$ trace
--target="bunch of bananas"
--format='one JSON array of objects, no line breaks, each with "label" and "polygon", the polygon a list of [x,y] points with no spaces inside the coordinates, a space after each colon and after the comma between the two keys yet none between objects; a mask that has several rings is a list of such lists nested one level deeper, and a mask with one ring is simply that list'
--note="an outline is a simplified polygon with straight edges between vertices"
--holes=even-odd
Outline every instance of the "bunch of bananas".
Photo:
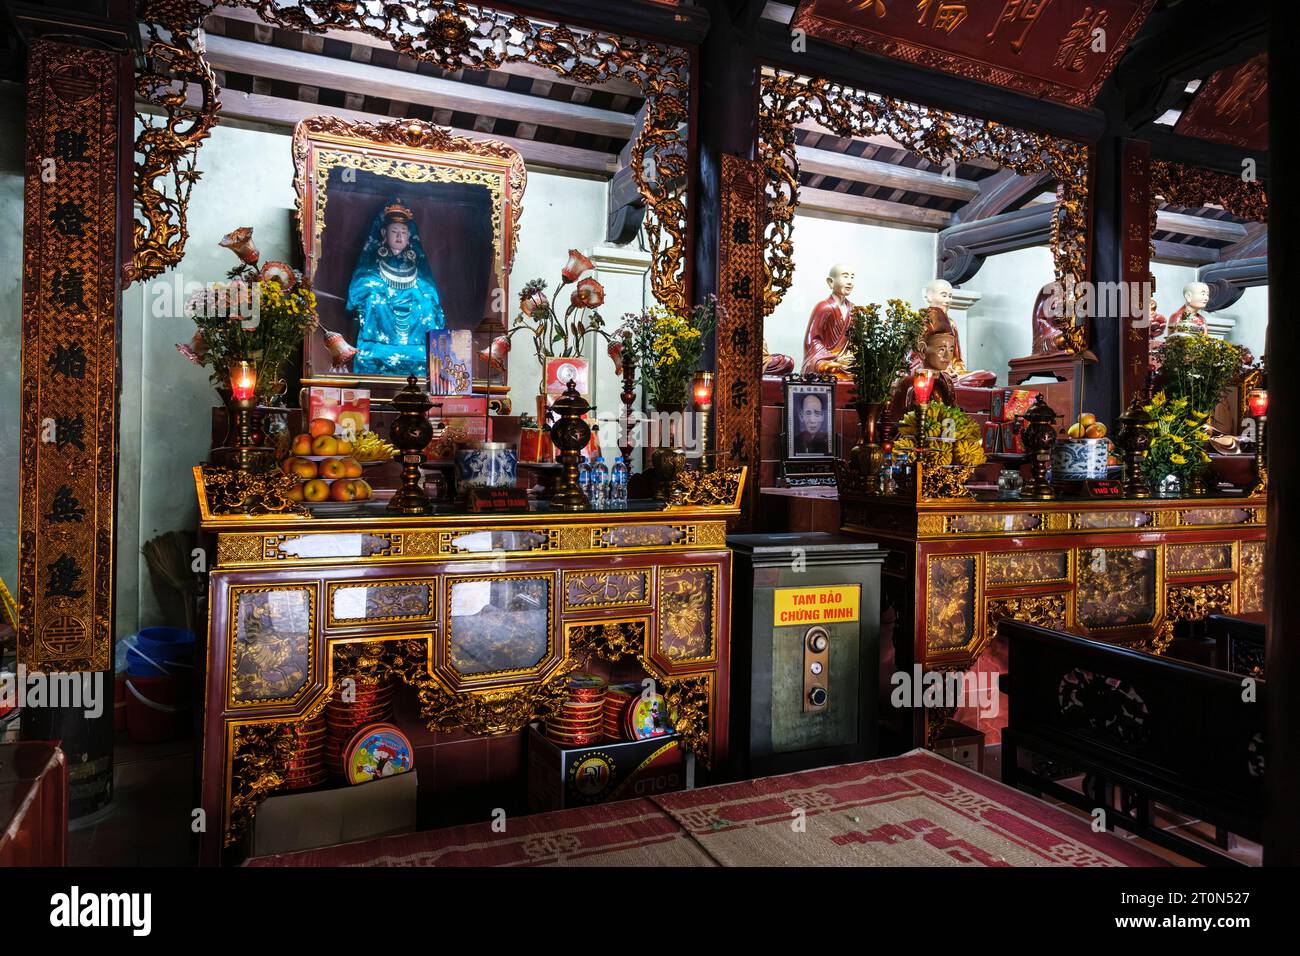
[{"label": "bunch of bananas", "polygon": [[361,432],[353,444],[353,456],[356,460],[364,462],[386,461],[392,459],[397,451],[395,447],[379,438],[375,433],[367,429]]},{"label": "bunch of bananas", "polygon": [[[960,410],[937,402],[931,402],[928,406],[925,421],[925,433],[928,439],[928,447],[938,455],[938,465],[972,466],[984,463],[986,458],[979,426]],[[917,430],[916,413],[913,409],[902,418],[893,446],[894,452],[908,454],[915,451]]]}]

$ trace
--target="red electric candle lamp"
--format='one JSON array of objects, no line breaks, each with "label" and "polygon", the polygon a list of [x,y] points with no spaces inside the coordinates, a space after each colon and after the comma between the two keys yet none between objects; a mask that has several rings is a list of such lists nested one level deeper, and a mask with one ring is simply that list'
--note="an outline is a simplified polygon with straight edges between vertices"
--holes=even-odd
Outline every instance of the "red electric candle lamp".
[{"label": "red electric candle lamp", "polygon": [[1247,401],[1250,411],[1256,422],[1255,449],[1255,460],[1254,464],[1256,479],[1250,489],[1250,494],[1260,494],[1267,491],[1268,481],[1266,450],[1266,415],[1268,407],[1268,392],[1264,389],[1252,389],[1247,394]]},{"label": "red electric candle lamp", "polygon": [[917,449],[925,447],[927,443],[926,429],[925,425],[929,403],[934,387],[934,372],[930,370],[923,370],[915,373],[913,377],[913,394],[916,405]]},{"label": "red electric candle lamp", "polygon": [[714,382],[713,373],[706,371],[695,371],[692,384],[692,397],[700,416],[700,436],[702,468],[709,470],[711,466],[709,448],[709,420],[713,402]]},{"label": "red electric candle lamp", "polygon": [[249,361],[240,361],[230,369],[230,386],[237,417],[236,458],[236,468],[241,471],[250,471],[254,457],[250,415],[256,404],[255,392],[257,379],[255,367]]}]

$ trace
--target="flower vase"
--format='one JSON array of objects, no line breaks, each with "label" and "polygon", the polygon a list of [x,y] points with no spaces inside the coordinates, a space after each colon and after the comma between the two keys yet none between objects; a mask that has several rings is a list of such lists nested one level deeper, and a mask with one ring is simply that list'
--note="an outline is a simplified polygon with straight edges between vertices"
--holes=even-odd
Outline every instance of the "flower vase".
[{"label": "flower vase", "polygon": [[869,476],[879,470],[879,462],[882,456],[878,434],[878,426],[884,410],[884,402],[857,402],[856,407],[860,421],[860,435],[859,440],[849,453],[849,459],[858,469],[861,474]]}]

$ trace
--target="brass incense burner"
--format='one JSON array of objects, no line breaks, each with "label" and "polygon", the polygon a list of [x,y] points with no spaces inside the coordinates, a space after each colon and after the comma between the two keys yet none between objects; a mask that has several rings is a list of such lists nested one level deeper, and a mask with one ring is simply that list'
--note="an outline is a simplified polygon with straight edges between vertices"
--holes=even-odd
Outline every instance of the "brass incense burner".
[{"label": "brass incense burner", "polygon": [[1040,500],[1051,500],[1055,496],[1046,475],[1051,459],[1051,452],[1056,440],[1055,422],[1058,414],[1047,405],[1040,392],[1033,404],[1023,417],[1026,423],[1022,438],[1025,449],[1031,456],[1032,478],[1024,493],[1024,497]]},{"label": "brass incense burner", "polygon": [[550,439],[556,450],[556,457],[563,469],[556,483],[550,502],[552,510],[573,512],[589,510],[590,502],[580,487],[578,465],[581,451],[590,439],[592,429],[583,418],[592,408],[576,389],[574,381],[570,379],[564,392],[550,405],[550,413],[558,419],[550,427]]},{"label": "brass incense burner", "polygon": [[1145,499],[1152,497],[1140,464],[1151,444],[1152,437],[1149,427],[1152,419],[1139,400],[1134,400],[1118,420],[1121,427],[1117,437],[1124,454],[1124,490],[1126,498]]},{"label": "brass incense burner", "polygon": [[428,396],[418,386],[416,377],[409,374],[406,386],[393,398],[392,403],[399,413],[390,430],[390,439],[399,451],[402,465],[402,484],[388,504],[388,511],[404,515],[422,515],[429,512],[429,500],[420,483],[420,466],[424,460],[423,451],[433,436],[433,426],[426,415],[431,406]]}]

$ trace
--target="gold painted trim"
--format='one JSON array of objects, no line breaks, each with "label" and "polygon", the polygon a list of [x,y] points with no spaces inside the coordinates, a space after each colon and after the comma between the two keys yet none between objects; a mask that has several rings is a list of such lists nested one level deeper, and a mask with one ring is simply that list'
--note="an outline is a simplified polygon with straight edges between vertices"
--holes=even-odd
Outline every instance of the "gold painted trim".
[{"label": "gold painted trim", "polygon": [[[593,655],[612,663],[630,655],[635,657],[644,664],[651,654],[650,644],[652,633],[651,613],[628,617],[581,619],[563,622],[564,640],[570,656],[580,658],[585,666],[587,660]],[[574,632],[591,628],[603,630],[607,628],[619,628],[624,625],[640,625],[642,642],[639,651],[628,646],[625,641],[594,639],[580,634],[575,641]]]},{"label": "gold painted trim", "polygon": [[[351,625],[375,625],[389,623],[437,623],[439,606],[437,592],[438,578],[434,576],[408,579],[362,578],[326,582],[326,628],[345,627]],[[335,618],[333,608],[334,595],[337,591],[345,589],[398,587],[413,585],[425,585],[428,595],[428,612],[424,614],[353,618]]]},{"label": "gold painted trim", "polygon": [[[294,704],[314,685],[316,668],[316,646],[318,635],[316,602],[318,597],[318,582],[286,582],[272,585],[251,585],[230,584],[227,591],[227,671],[226,694],[228,710],[260,709]],[[290,593],[305,592],[308,598],[307,658],[303,683],[292,695],[254,700],[241,700],[236,697],[235,680],[240,657],[237,653],[238,627],[240,619],[239,599],[246,594],[276,592]]]}]

